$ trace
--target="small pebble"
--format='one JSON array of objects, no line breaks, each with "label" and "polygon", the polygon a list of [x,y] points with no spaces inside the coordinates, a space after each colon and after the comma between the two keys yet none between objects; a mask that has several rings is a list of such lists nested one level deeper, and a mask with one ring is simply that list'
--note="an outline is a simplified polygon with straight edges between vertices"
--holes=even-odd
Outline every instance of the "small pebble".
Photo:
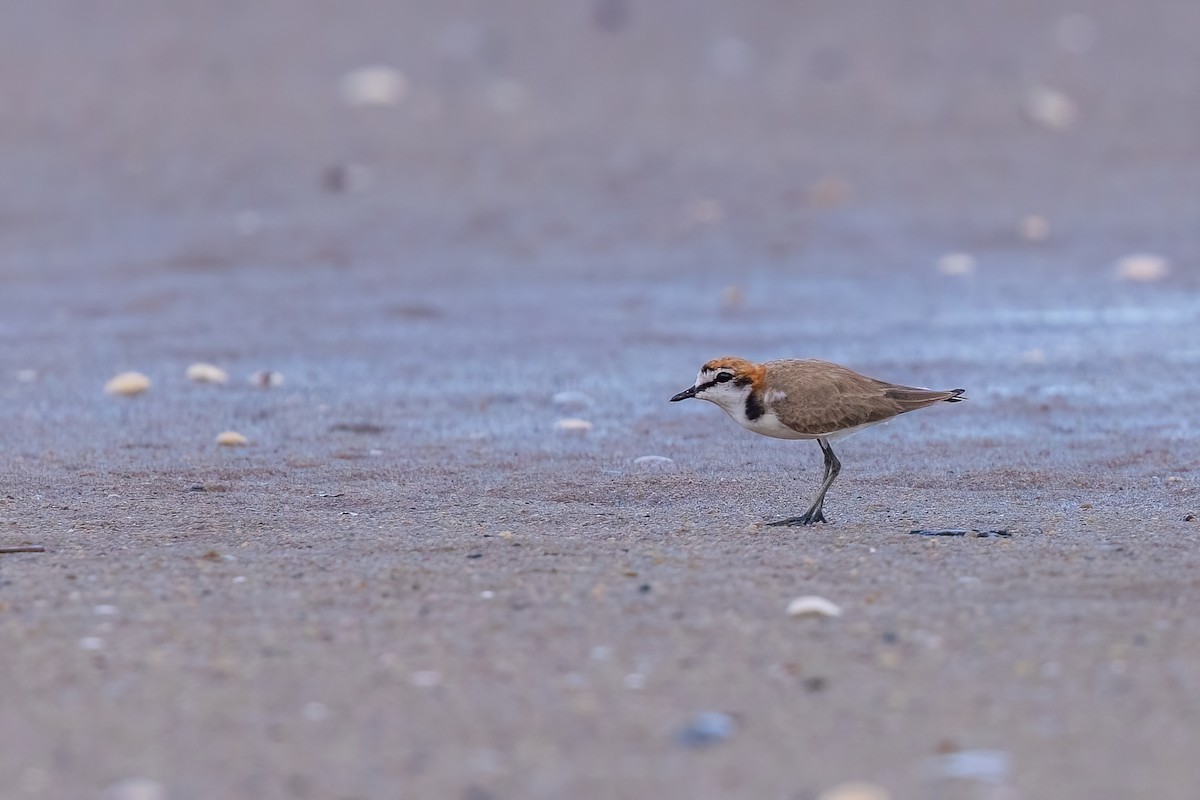
[{"label": "small pebble", "polygon": [[221,446],[235,447],[248,445],[249,441],[245,436],[235,431],[225,431],[216,436],[216,443]]},{"label": "small pebble", "polygon": [[574,418],[566,418],[560,420],[555,423],[555,428],[560,431],[581,432],[585,432],[591,430],[594,425],[590,422],[582,419]]},{"label": "small pebble", "polygon": [[707,747],[724,741],[730,738],[736,731],[736,721],[727,714],[719,712],[703,712],[695,715],[691,722],[677,734],[676,739],[679,743],[687,747],[698,748]]},{"label": "small pebble", "polygon": [[32,383],[37,381],[39,374],[35,369],[21,369],[16,372],[16,378],[18,382],[25,383]]},{"label": "small pebble", "polygon": [[150,379],[142,373],[136,372],[125,372],[114,377],[104,386],[104,391],[110,395],[133,396],[140,394],[148,390],[151,385]]},{"label": "small pebble", "polygon": [[224,384],[228,383],[229,378],[227,372],[214,365],[206,363],[195,363],[188,367],[185,373],[186,379],[199,383],[207,383]]},{"label": "small pebble", "polygon": [[1118,276],[1125,280],[1137,282],[1154,282],[1164,279],[1169,273],[1170,269],[1169,262],[1164,258],[1151,254],[1133,254],[1120,259],[1117,264]]},{"label": "small pebble", "polygon": [[842,613],[842,609],[831,601],[819,596],[802,596],[791,601],[788,605],[786,611],[789,616],[794,617],[814,616],[821,617],[839,617]]},{"label": "small pebble", "polygon": [[672,459],[668,457],[655,455],[646,455],[634,459],[633,463],[636,465],[664,465],[673,463]]},{"label": "small pebble", "polygon": [[646,676],[639,673],[630,673],[625,676],[623,683],[626,688],[632,690],[640,690],[644,688],[646,684]]},{"label": "small pebble", "polygon": [[253,385],[263,388],[275,388],[284,384],[284,377],[280,372],[265,370],[260,370],[249,376],[249,382]]},{"label": "small pebble", "polygon": [[503,539],[512,539],[514,535],[513,531],[509,530],[499,531],[498,536]]},{"label": "small pebble", "polygon": [[937,262],[938,269],[943,275],[952,276],[965,276],[974,273],[976,266],[976,260],[971,254],[956,252],[943,255]]},{"label": "small pebble", "polygon": [[328,718],[329,714],[329,710],[325,704],[318,702],[310,702],[303,708],[303,714],[306,719],[316,722],[322,721]]},{"label": "small pebble", "polygon": [[555,393],[552,398],[552,402],[557,405],[578,408],[587,407],[592,405],[592,398],[583,392],[572,390]]},{"label": "small pebble", "polygon": [[1062,92],[1046,86],[1036,86],[1027,93],[1024,104],[1024,110],[1029,119],[1045,128],[1055,131],[1066,131],[1075,124],[1077,117],[1077,108],[1075,102],[1068,96]]},{"label": "small pebble", "polygon": [[1044,242],[1049,238],[1051,230],[1049,222],[1043,217],[1035,215],[1027,215],[1019,222],[1018,231],[1021,238],[1028,242],[1035,243]]},{"label": "small pebble", "polygon": [[125,779],[105,789],[102,796],[104,800],[166,800],[167,792],[163,784],[153,780],[142,778]]},{"label": "small pebble", "polygon": [[820,794],[817,800],[890,800],[890,796],[886,789],[878,785],[866,782],[848,782],[833,787]]},{"label": "small pebble", "polygon": [[94,607],[93,612],[98,615],[116,615],[119,609],[114,605],[98,605]]},{"label": "small pebble", "polygon": [[393,106],[401,102],[408,93],[409,81],[403,73],[393,67],[380,65],[363,67],[348,73],[340,80],[340,95],[345,103],[352,106]]},{"label": "small pebble", "polygon": [[367,190],[373,182],[373,174],[369,168],[361,164],[353,163],[332,165],[325,170],[322,176],[322,185],[327,191],[337,193],[355,193]]},{"label": "small pebble", "polygon": [[79,640],[79,645],[82,649],[89,650],[101,650],[104,646],[104,639],[97,637],[85,637]]}]

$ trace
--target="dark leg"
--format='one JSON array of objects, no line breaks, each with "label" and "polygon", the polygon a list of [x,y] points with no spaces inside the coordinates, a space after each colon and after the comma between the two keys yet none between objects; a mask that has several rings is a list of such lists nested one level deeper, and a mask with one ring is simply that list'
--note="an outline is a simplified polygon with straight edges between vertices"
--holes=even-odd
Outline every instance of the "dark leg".
[{"label": "dark leg", "polygon": [[773,526],[808,526],[817,523],[827,523],[823,511],[823,504],[826,493],[840,472],[841,466],[840,462],[825,439],[817,439],[823,453],[825,466],[824,479],[816,499],[812,505],[804,515],[767,524]]}]

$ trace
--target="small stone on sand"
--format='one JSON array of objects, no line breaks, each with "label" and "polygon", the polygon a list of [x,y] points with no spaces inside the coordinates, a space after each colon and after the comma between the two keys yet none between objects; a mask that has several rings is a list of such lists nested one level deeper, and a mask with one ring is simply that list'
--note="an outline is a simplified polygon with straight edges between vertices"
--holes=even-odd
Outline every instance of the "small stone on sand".
[{"label": "small stone on sand", "polygon": [[104,391],[110,395],[133,396],[140,394],[148,390],[151,385],[150,379],[142,373],[136,372],[124,372],[111,379],[104,387]]},{"label": "small stone on sand", "polygon": [[964,276],[972,274],[976,267],[976,259],[968,253],[955,252],[944,255],[937,262],[938,269],[943,275],[952,276]]},{"label": "small stone on sand", "polygon": [[284,376],[279,372],[267,370],[259,370],[249,376],[249,382],[253,385],[263,388],[275,388],[284,384]]},{"label": "small stone on sand", "polygon": [[1078,113],[1075,102],[1068,96],[1062,92],[1046,86],[1036,86],[1027,93],[1024,104],[1024,110],[1029,119],[1045,128],[1056,131],[1063,131],[1075,125]]},{"label": "small stone on sand", "polygon": [[200,362],[190,365],[186,370],[185,375],[188,380],[199,383],[205,383],[226,384],[229,379],[227,372],[214,365]]},{"label": "small stone on sand", "polygon": [[249,445],[249,440],[243,435],[235,431],[225,431],[216,436],[216,443],[221,446],[235,447]]},{"label": "small stone on sand", "polygon": [[791,601],[787,607],[787,614],[792,617],[814,616],[819,617],[839,617],[842,613],[841,608],[827,599],[817,596],[802,596]]},{"label": "small stone on sand", "polygon": [[1137,282],[1154,282],[1164,279],[1169,273],[1170,269],[1169,262],[1163,257],[1151,254],[1133,254],[1120,259],[1117,264],[1117,270],[1120,277],[1125,280]]},{"label": "small stone on sand", "polygon": [[719,712],[703,712],[696,715],[687,726],[680,731],[676,738],[679,743],[685,746],[695,748],[705,747],[722,742],[730,738],[736,730],[736,721],[727,714]]},{"label": "small stone on sand", "polygon": [[566,418],[560,420],[555,423],[555,428],[560,431],[577,432],[585,432],[591,430],[594,425],[590,422],[582,419],[574,418]]},{"label": "small stone on sand", "polygon": [[340,85],[340,95],[345,103],[352,106],[393,106],[402,101],[407,94],[409,87],[408,79],[401,71],[389,66],[368,66],[350,72],[343,76]]}]

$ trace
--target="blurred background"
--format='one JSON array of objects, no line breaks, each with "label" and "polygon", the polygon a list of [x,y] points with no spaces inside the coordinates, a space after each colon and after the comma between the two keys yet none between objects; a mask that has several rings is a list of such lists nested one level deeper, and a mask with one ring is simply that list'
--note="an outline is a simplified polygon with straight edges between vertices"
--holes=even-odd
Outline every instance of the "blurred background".
[{"label": "blurred background", "polygon": [[[53,549],[6,589],[18,710],[4,724],[25,795],[74,796],[144,775],[170,796],[371,796],[408,779],[427,797],[605,796],[614,772],[647,791],[689,786],[693,795],[809,798],[842,779],[870,776],[906,796],[931,796],[913,764],[963,743],[1015,751],[1012,796],[1117,797],[1187,785],[1195,743],[1194,664],[1172,661],[1200,639],[1163,608],[1191,594],[1196,477],[1195,374],[1200,361],[1200,5],[1191,0],[1079,1],[561,0],[138,1],[5,3],[0,42],[0,436],[10,486],[0,509],[13,535]],[[710,357],[820,356],[897,383],[966,388],[973,401],[848,442],[830,513],[869,539],[877,525],[1025,526],[1007,564],[931,569],[923,546],[871,539],[890,556],[875,574],[842,539],[747,538],[746,525],[801,510],[819,465],[817,449],[755,439],[708,406],[666,404]],[[829,654],[794,687],[768,622],[800,575],[856,597],[898,574],[917,576],[888,590],[905,612],[857,609],[881,629],[935,626],[925,641],[963,644],[965,663],[930,644],[901,677],[858,667],[862,689],[819,708],[788,705],[840,668]],[[225,732],[310,726],[329,716],[377,762],[369,769],[319,736],[297,733],[269,775],[231,752]],[[730,708],[744,736],[700,773],[664,731],[712,706]],[[346,587],[375,584],[385,567],[438,585],[463,634],[432,627],[421,592],[365,608]],[[1029,603],[1024,628],[1000,615],[922,619],[929,593],[957,607],[962,575]],[[505,529],[546,552],[581,554],[572,571],[462,559]],[[1165,647],[1140,667],[1059,693],[1054,676],[1103,662],[1144,629]],[[671,584],[710,594],[709,633],[665,634],[690,607],[650,602]],[[235,598],[206,594],[222,569],[273,576],[244,621]],[[1124,719],[1153,720],[1162,746],[1134,772],[1123,767]],[[651,598],[604,602],[600,573],[635,559]],[[508,588],[524,623],[473,616],[456,603]],[[76,609],[142,605],[167,610],[115,631]],[[153,382],[142,398],[104,397],[105,380],[134,368]],[[1162,527],[1172,558],[1137,551],[1128,519]],[[607,646],[634,662],[582,689],[578,678]],[[190,386],[183,369],[200,360],[229,370],[227,388]],[[664,668],[716,649],[729,659],[714,677]],[[521,686],[508,706],[471,672],[482,663]],[[75,671],[79,638],[102,642],[108,667]],[[805,644],[853,661],[868,645],[828,637]],[[82,718],[114,751],[93,759],[76,739]],[[1004,710],[976,693],[980,674],[1009,691]],[[277,370],[286,382],[267,392],[246,382],[258,370]],[[792,711],[825,726],[818,740],[789,728]],[[248,437],[249,447],[218,448],[213,437],[230,428]],[[1146,554],[1089,574],[1115,548]],[[93,578],[84,594],[61,586],[65,571]],[[1090,704],[1111,688],[1115,710],[1101,721]],[[1126,630],[1097,634],[1085,624],[1095,614]],[[1067,541],[1083,561],[1051,567]],[[748,550],[697,540],[707,529]],[[263,662],[269,649],[290,648],[290,662]],[[318,776],[299,774],[327,757],[337,765]],[[132,701],[150,709],[140,722],[121,711]],[[319,556],[325,568],[300,570],[293,559]],[[187,561],[163,556],[164,541],[177,542]],[[393,764],[416,735],[424,750]],[[196,705],[171,710],[181,685]],[[292,585],[312,604],[292,613]]]}]

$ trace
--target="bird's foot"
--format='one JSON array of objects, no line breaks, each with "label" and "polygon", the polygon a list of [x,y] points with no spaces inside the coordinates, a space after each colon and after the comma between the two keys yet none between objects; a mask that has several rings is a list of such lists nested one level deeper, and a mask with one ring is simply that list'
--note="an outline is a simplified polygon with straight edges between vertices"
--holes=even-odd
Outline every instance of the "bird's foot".
[{"label": "bird's foot", "polygon": [[809,526],[819,523],[828,523],[823,513],[823,509],[812,509],[803,515],[773,522],[766,523],[767,526],[775,527],[784,526],[790,527],[803,526]]}]

